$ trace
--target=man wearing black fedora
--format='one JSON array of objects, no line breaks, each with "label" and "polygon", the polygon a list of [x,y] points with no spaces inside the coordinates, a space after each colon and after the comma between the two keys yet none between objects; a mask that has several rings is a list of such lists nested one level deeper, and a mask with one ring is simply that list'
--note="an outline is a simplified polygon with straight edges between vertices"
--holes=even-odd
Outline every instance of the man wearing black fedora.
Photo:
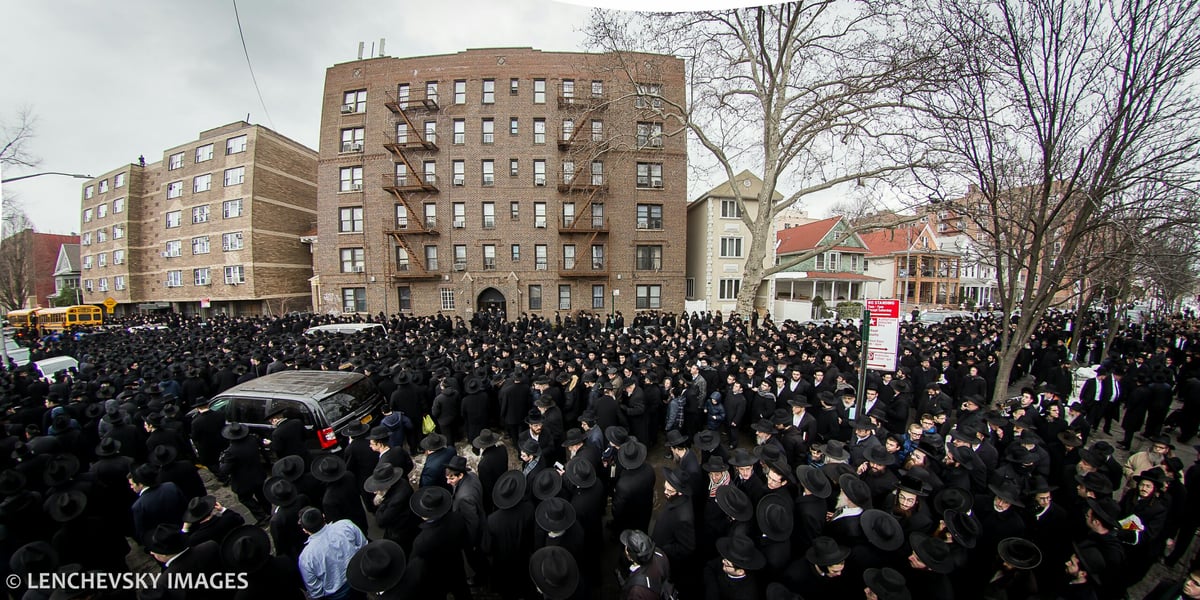
[{"label": "man wearing black fedora", "polygon": [[615,483],[612,498],[612,528],[614,532],[629,529],[637,529],[643,531],[648,530],[653,510],[656,476],[653,467],[645,462],[647,451],[645,445],[634,439],[629,439],[617,449],[616,459],[622,469]]},{"label": "man wearing black fedora", "polygon": [[618,582],[621,586],[620,600],[658,600],[669,585],[673,589],[671,578],[672,568],[668,559],[662,551],[658,549],[650,536],[640,530],[626,529],[619,534],[619,539],[624,548],[624,556],[630,563],[628,576],[618,569],[617,576]]},{"label": "man wearing black fedora", "polygon": [[404,476],[404,472],[387,463],[379,464],[364,484],[364,491],[371,494],[371,502],[375,509],[376,524],[384,531],[385,537],[398,543],[403,548],[411,550],[413,541],[417,537],[420,521],[410,508],[410,499],[414,493],[412,485]]},{"label": "man wearing black fedora", "polygon": [[425,455],[425,462],[420,477],[420,487],[438,486],[448,490],[450,489],[445,477],[445,470],[450,461],[456,454],[454,446],[449,444],[447,439],[444,435],[437,433],[430,433],[421,442],[420,447]]},{"label": "man wearing black fedora", "polygon": [[306,538],[298,522],[300,510],[309,503],[308,497],[301,494],[293,483],[281,477],[272,477],[263,484],[264,494],[272,506],[269,528],[277,554],[293,557],[298,557],[304,545]]},{"label": "man wearing black fedora", "polygon": [[491,589],[506,600],[513,600],[524,595],[528,587],[524,579],[507,576],[529,563],[529,557],[533,550],[533,536],[536,525],[534,521],[534,505],[526,500],[526,478],[522,472],[514,469],[506,472],[498,479],[492,493],[495,509],[487,518],[487,535],[484,546],[490,559],[492,572],[498,575],[491,579]]},{"label": "man wearing black fedora", "polygon": [[533,585],[545,600],[565,600],[578,597],[577,591],[580,581],[580,573],[575,557],[566,549],[555,546],[549,546],[535,551],[528,564],[528,569]]},{"label": "man wearing black fedora", "polygon": [[314,478],[324,485],[320,506],[327,519],[332,523],[345,519],[352,521],[361,531],[366,532],[368,525],[366,514],[360,495],[361,489],[357,485],[354,475],[348,472],[345,462],[340,455],[324,454],[314,459],[311,470]]},{"label": "man wearing black fedora", "polygon": [[311,461],[311,454],[306,443],[309,435],[302,420],[294,416],[291,409],[281,406],[267,416],[267,421],[274,427],[269,440],[264,440],[264,444],[270,447],[277,459],[289,456],[299,456],[304,462],[306,469]]},{"label": "man wearing black fedora", "polygon": [[715,543],[720,559],[713,559],[706,564],[703,575],[706,598],[712,600],[739,600],[756,597],[760,588],[756,573],[765,566],[765,558],[750,539],[741,535],[719,538]]},{"label": "man wearing black fedora", "polygon": [[[694,562],[696,547],[696,523],[693,502],[691,498],[691,485],[686,474],[679,469],[664,467],[663,495],[666,501],[657,516],[650,533],[657,547],[661,548],[668,558],[673,569],[681,573],[695,567]],[[681,592],[694,590],[696,586],[690,586],[682,580],[676,583],[681,585]]]},{"label": "man wearing black fedora", "polygon": [[889,567],[879,569],[871,568],[866,569],[863,575],[865,600],[911,600],[912,596],[904,576],[898,571]]},{"label": "man wearing black fedora", "polygon": [[345,449],[344,456],[347,470],[354,475],[356,487],[360,492],[361,499],[368,512],[374,512],[373,494],[365,491],[363,487],[366,481],[370,477],[379,461],[380,455],[371,448],[371,442],[368,437],[370,426],[359,421],[347,426],[343,433],[349,441]]},{"label": "man wearing black fedora", "polygon": [[174,447],[167,445],[160,445],[150,451],[150,462],[159,468],[159,482],[173,482],[188,499],[204,496],[207,492],[203,481],[194,462],[179,458]]},{"label": "man wearing black fedora", "polygon": [[169,482],[159,484],[158,479],[158,469],[151,465],[145,464],[135,468],[129,476],[129,485],[138,496],[131,509],[135,539],[144,540],[149,533],[160,524],[168,524],[178,528],[182,525],[183,517],[187,507],[187,499],[175,484]]},{"label": "man wearing black fedora", "polygon": [[[209,540],[194,546],[189,546],[185,536],[178,528],[167,524],[160,524],[147,534],[145,540],[145,547],[156,560],[164,565],[164,572],[168,574],[215,574],[222,570],[219,543]],[[220,598],[224,592],[216,590],[191,590],[187,597],[206,598]],[[165,578],[159,584],[165,587]]]},{"label": "man wearing black fedora", "polygon": [[220,454],[228,447],[229,441],[222,436],[222,432],[226,424],[226,419],[223,411],[213,411],[209,409],[209,400],[204,397],[198,397],[192,407],[197,412],[190,422],[190,436],[197,453],[199,462],[215,474],[219,471]]},{"label": "man wearing black fedora", "polygon": [[911,589],[920,590],[925,598],[933,600],[954,600],[955,596],[949,576],[955,569],[949,545],[938,539],[915,531],[909,537],[909,542],[912,552],[908,558],[908,569],[903,573]]},{"label": "man wearing black fedora", "polygon": [[184,515],[183,531],[187,534],[187,542],[191,547],[210,540],[221,543],[225,536],[244,524],[244,518],[238,513],[223,506],[211,494],[191,499]]},{"label": "man wearing black fedora", "polygon": [[228,533],[221,544],[220,550],[223,567],[227,572],[244,573],[248,587],[235,593],[234,600],[251,600],[264,597],[279,598],[283,600],[304,600],[304,586],[300,578],[297,563],[285,557],[272,555],[269,535],[259,527],[251,525],[243,525]]},{"label": "man wearing black fedora", "polygon": [[492,498],[492,491],[496,482],[502,474],[508,470],[509,455],[507,446],[503,445],[498,435],[489,429],[483,429],[470,441],[479,457],[476,469],[482,490],[484,511],[489,511],[493,509]]},{"label": "man wearing black fedora", "polygon": [[445,477],[452,489],[453,503],[453,511],[460,516],[466,528],[469,540],[467,554],[468,561],[476,575],[475,579],[486,582],[487,566],[480,549],[484,533],[486,516],[483,506],[482,487],[476,474],[471,472],[465,456],[453,456],[446,466]]},{"label": "man wearing black fedora", "polygon": [[452,511],[453,500],[450,492],[441,486],[428,486],[417,490],[410,499],[410,508],[423,522],[420,526],[420,532],[414,542],[411,555],[414,560],[421,559],[427,567],[422,579],[422,593],[420,597],[443,598],[449,593],[453,593],[456,599],[470,600],[473,596],[469,587],[462,554],[467,550],[468,538],[465,525],[460,517]]},{"label": "man wearing black fedora", "polygon": [[848,598],[855,594],[856,589],[855,582],[845,575],[846,562],[850,555],[850,549],[840,544],[831,537],[822,536],[814,539],[812,544],[800,559],[794,561],[787,569],[782,582],[793,591],[803,590],[806,595],[815,598]]},{"label": "man wearing black fedora", "polygon": [[268,510],[269,504],[262,489],[268,475],[259,448],[259,440],[257,436],[252,435],[246,425],[239,423],[230,423],[223,429],[222,436],[231,442],[229,447],[221,454],[220,471],[229,478],[230,486],[240,501],[250,511],[257,521],[261,522],[269,516]]},{"label": "man wearing black fedora", "polygon": [[403,445],[395,445],[393,441],[394,437],[387,427],[381,425],[372,428],[367,435],[368,443],[372,451],[376,453],[378,457],[377,464],[381,462],[387,462],[407,473],[411,472],[414,468],[414,462],[411,456]]},{"label": "man wearing black fedora", "polygon": [[359,549],[350,560],[347,572],[347,580],[352,588],[373,598],[388,599],[396,599],[415,598],[420,591],[420,580],[423,569],[421,564],[407,562],[404,550],[394,542],[386,539],[371,542]]}]

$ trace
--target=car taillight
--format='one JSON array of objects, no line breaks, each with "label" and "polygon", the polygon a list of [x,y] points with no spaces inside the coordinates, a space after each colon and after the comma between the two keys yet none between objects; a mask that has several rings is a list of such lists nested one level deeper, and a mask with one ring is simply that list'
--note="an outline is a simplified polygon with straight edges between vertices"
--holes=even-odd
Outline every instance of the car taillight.
[{"label": "car taillight", "polygon": [[337,438],[333,428],[328,428],[322,429],[317,432],[319,442],[322,449],[326,449],[337,445]]}]

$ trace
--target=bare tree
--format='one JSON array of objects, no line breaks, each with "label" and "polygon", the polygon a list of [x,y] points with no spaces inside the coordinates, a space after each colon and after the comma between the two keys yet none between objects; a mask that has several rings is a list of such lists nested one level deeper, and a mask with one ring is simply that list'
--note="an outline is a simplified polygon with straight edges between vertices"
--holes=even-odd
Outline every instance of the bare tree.
[{"label": "bare tree", "polygon": [[0,243],[0,306],[6,311],[24,308],[28,298],[33,292],[33,235],[34,231],[33,224],[21,209],[10,202],[4,211],[2,227],[4,236]]},{"label": "bare tree", "polygon": [[33,167],[37,165],[39,160],[30,154],[28,146],[35,134],[36,119],[30,107],[23,107],[17,111],[15,118],[12,122],[0,121],[0,166],[7,167]]},{"label": "bare tree", "polygon": [[995,400],[1007,394],[1011,367],[1022,345],[1031,338],[1048,308],[1076,285],[1086,243],[1095,232],[1119,220],[1133,208],[1169,216],[1180,210],[1180,191],[1194,189],[1200,146],[1200,113],[1193,87],[1200,58],[1200,4],[1194,0],[1176,3],[1147,0],[943,0],[926,17],[952,45],[951,61],[962,72],[944,91],[930,96],[930,107],[947,152],[942,160],[974,187],[956,207],[974,222],[998,269],[999,300],[1006,314],[1020,311],[1014,325],[1002,329]]},{"label": "bare tree", "polygon": [[[611,52],[647,51],[677,56],[686,60],[689,106],[663,106],[681,118],[676,134],[685,134],[702,149],[700,162],[690,164],[694,170],[722,173],[731,183],[743,166],[760,171],[764,185],[756,198],[745,197],[739,186],[733,186],[742,220],[752,234],[736,310],[743,315],[751,312],[764,278],[806,260],[820,250],[793,257],[778,265],[764,267],[763,261],[774,242],[772,223],[780,212],[815,194],[846,184],[870,185],[880,180],[896,180],[910,170],[929,164],[921,142],[905,124],[911,95],[938,87],[937,39],[916,39],[896,2],[837,3],[831,0],[806,0],[800,2],[732,10],[679,13],[643,13],[596,11],[587,30],[592,46]],[[796,191],[774,201],[780,182],[788,182]]]}]

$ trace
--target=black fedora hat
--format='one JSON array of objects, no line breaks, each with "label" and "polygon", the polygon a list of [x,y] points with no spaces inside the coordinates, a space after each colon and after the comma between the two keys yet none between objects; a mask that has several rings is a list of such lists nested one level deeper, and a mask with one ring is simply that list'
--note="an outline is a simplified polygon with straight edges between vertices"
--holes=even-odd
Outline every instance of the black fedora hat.
[{"label": "black fedora hat", "polygon": [[605,438],[610,444],[620,447],[629,441],[629,432],[624,426],[614,425],[606,428],[604,432]]},{"label": "black fedora hat", "polygon": [[936,513],[943,514],[948,510],[952,509],[967,512],[971,510],[974,499],[970,492],[961,488],[955,487],[947,487],[937,492],[933,500],[933,505]]},{"label": "black fedora hat", "polygon": [[359,439],[370,432],[370,427],[367,423],[355,422],[343,429],[343,433],[346,437]]},{"label": "black fedora hat", "polygon": [[849,452],[844,442],[837,440],[829,440],[825,446],[825,455],[828,460],[832,462],[844,462],[848,461],[850,457]]},{"label": "black fedora hat", "polygon": [[184,523],[198,523],[211,515],[216,505],[216,500],[214,496],[209,495],[192,498],[189,502],[183,516]]},{"label": "black fedora hat", "polygon": [[106,457],[118,455],[120,453],[121,445],[120,440],[107,436],[100,440],[99,444],[95,447],[95,454],[99,457]]},{"label": "black fedora hat", "polygon": [[868,462],[885,466],[890,466],[896,463],[896,457],[881,446],[870,446],[864,454],[864,459]]},{"label": "black fedora hat", "polygon": [[793,407],[802,408],[812,407],[805,396],[794,396],[788,400],[788,404]]},{"label": "black fedora hat", "polygon": [[330,483],[337,481],[343,477],[347,471],[347,466],[345,461],[339,455],[331,454],[326,454],[318,457],[313,461],[311,470],[314,478],[321,482]]},{"label": "black fedora hat", "polygon": [[294,483],[298,479],[304,474],[306,470],[303,458],[297,455],[290,455],[278,459],[272,466],[271,472],[273,477],[279,477],[285,479]]},{"label": "black fedora hat", "polygon": [[54,521],[62,523],[74,520],[81,515],[87,506],[87,497],[83,492],[72,489],[53,493],[45,502],[43,506],[45,511]]},{"label": "black fedora hat", "polygon": [[1004,562],[1019,570],[1028,570],[1036,568],[1042,561],[1042,553],[1036,544],[1026,539],[1018,537],[1010,537],[1000,541],[997,547],[997,553]]},{"label": "black fedora hat", "polygon": [[539,549],[532,554],[529,563],[529,570],[530,578],[541,595],[548,600],[565,600],[574,596],[579,584],[580,576],[579,568],[576,560],[567,549],[559,546],[548,546]]},{"label": "black fedora hat", "polygon": [[541,425],[544,421],[544,416],[542,412],[535,408],[529,411],[525,417],[524,422],[529,425]]},{"label": "black fedora hat", "polygon": [[751,429],[756,432],[765,434],[774,435],[777,431],[773,424],[768,419],[759,419],[751,425]]},{"label": "black fedora hat", "polygon": [[448,445],[445,436],[438,433],[430,433],[421,440],[420,445],[421,450],[426,451],[435,451],[443,449]]},{"label": "black fedora hat", "polygon": [[1111,529],[1116,528],[1119,524],[1120,506],[1110,498],[1087,498],[1086,503],[1088,507],[1098,521],[1106,527]]},{"label": "black fedora hat", "polygon": [[679,469],[663,466],[663,474],[665,482],[682,495],[691,496],[691,488],[688,484],[688,475]]},{"label": "black fedora hat", "polygon": [[798,480],[802,487],[813,495],[819,498],[828,498],[832,492],[832,484],[828,477],[819,469],[808,465],[801,465],[796,468],[795,472]]},{"label": "black fedora hat", "polygon": [[225,567],[230,570],[250,573],[260,570],[271,558],[271,541],[267,532],[261,528],[253,525],[243,525],[234,529],[227,534],[221,543],[221,557]]},{"label": "black fedora hat", "polygon": [[458,455],[454,455],[446,465],[444,469],[460,474],[464,474],[470,471],[470,469],[467,463],[466,457]]},{"label": "black fedora hat", "polygon": [[464,389],[464,395],[471,395],[483,391],[484,387],[482,379],[475,377],[471,377],[465,382]]},{"label": "black fedora hat", "polygon": [[396,542],[386,539],[366,543],[351,557],[346,570],[347,581],[353,589],[369,594],[376,594],[384,592],[392,588],[403,578],[407,564],[404,551]]},{"label": "black fedora hat", "polygon": [[911,600],[911,594],[904,577],[900,572],[888,567],[881,568],[869,568],[864,571],[863,577],[865,586],[873,592],[879,600]]},{"label": "black fedora hat", "polygon": [[489,447],[494,446],[500,442],[500,437],[495,434],[496,433],[489,429],[483,429],[471,442],[473,447],[481,450]]},{"label": "black fedora hat", "polygon": [[160,444],[152,449],[149,454],[149,462],[157,466],[164,466],[173,463],[178,456],[178,452],[174,446],[166,444]]},{"label": "black fedora hat", "polygon": [[1011,505],[1018,507],[1025,507],[1021,497],[1020,489],[1014,484],[1006,481],[999,484],[989,484],[988,488],[995,496]]},{"label": "black fedora hat", "polygon": [[565,434],[564,440],[561,445],[564,447],[569,447],[582,444],[586,442],[586,440],[581,429],[577,428],[570,428]]},{"label": "black fedora hat", "polygon": [[794,510],[783,498],[776,494],[768,494],[759,501],[756,511],[756,520],[759,529],[766,538],[772,541],[779,542],[787,541],[791,537],[794,527]]},{"label": "black fedora hat", "polygon": [[644,464],[647,453],[647,449],[645,445],[635,439],[631,439],[624,444],[620,446],[617,455],[618,462],[622,468],[628,470],[635,469]]},{"label": "black fedora hat", "polygon": [[720,556],[731,563],[735,567],[749,571],[759,570],[765,566],[766,560],[762,553],[755,547],[754,542],[744,535],[734,535],[729,537],[724,537],[717,540],[716,547]]},{"label": "black fedora hat", "polygon": [[863,508],[870,508],[871,504],[871,495],[869,486],[854,474],[844,474],[839,477],[838,482],[840,488],[847,498],[857,506]]},{"label": "black fedora hat", "polygon": [[492,491],[493,502],[498,509],[508,509],[514,507],[523,500],[527,484],[526,479],[522,471],[513,469],[503,473],[497,480]]},{"label": "black fedora hat", "polygon": [[556,469],[541,469],[534,477],[530,483],[532,495],[538,500],[543,501],[550,498],[558,496],[562,487],[562,478]]},{"label": "black fedora hat", "polygon": [[378,441],[382,441],[389,440],[391,436],[391,432],[387,426],[379,425],[370,429],[367,435],[367,440]]},{"label": "black fedora hat", "polygon": [[702,451],[711,453],[720,443],[721,439],[720,434],[716,431],[706,429],[696,433],[693,437],[694,444]]},{"label": "black fedora hat", "polygon": [[738,467],[747,467],[752,466],[757,463],[757,458],[748,450],[744,448],[736,448],[730,456],[729,461],[730,466],[737,468]]},{"label": "black fedora hat", "polygon": [[1095,544],[1089,541],[1072,543],[1074,554],[1077,558],[1080,566],[1087,574],[1087,580],[1098,586],[1102,584],[1102,580],[1103,572],[1107,566],[1103,555]]},{"label": "black fedora hat", "polygon": [[888,552],[896,550],[902,546],[905,540],[903,528],[899,522],[893,515],[877,509],[867,509],[861,514],[860,523],[864,534],[868,541],[878,549]]},{"label": "black fedora hat", "polygon": [[715,499],[718,506],[727,516],[738,522],[749,522],[754,516],[754,507],[748,495],[740,489],[732,485],[724,485],[718,488]]},{"label": "black fedora hat", "polygon": [[672,429],[667,434],[665,438],[664,445],[670,448],[676,448],[687,447],[691,445],[691,440],[680,431],[677,429]]},{"label": "black fedora hat", "polygon": [[293,505],[299,499],[299,494],[295,485],[290,481],[278,476],[267,479],[264,483],[264,495],[269,502],[273,505],[283,507],[287,507]]},{"label": "black fedora hat", "polygon": [[181,553],[188,547],[186,538],[179,528],[168,524],[164,523],[158,525],[145,536],[144,546],[153,553],[165,555],[175,555]]},{"label": "black fedora hat", "polygon": [[241,423],[229,423],[222,429],[222,437],[228,440],[239,440],[245,438],[249,435],[249,428],[245,425]]},{"label": "black fedora hat", "polygon": [[43,541],[34,541],[26,544],[17,549],[10,558],[9,565],[12,572],[17,575],[22,576],[33,573],[55,573],[59,567],[59,556],[50,543]]},{"label": "black fedora hat", "polygon": [[820,536],[812,540],[812,544],[805,554],[805,558],[814,565],[822,567],[826,567],[844,562],[851,553],[849,549],[838,544],[836,540],[830,537],[824,536]]},{"label": "black fedora hat", "polygon": [[728,472],[729,467],[721,456],[717,454],[713,454],[709,458],[702,466],[702,470],[708,473]]},{"label": "black fedora hat", "polygon": [[535,511],[535,520],[538,526],[547,532],[563,532],[570,528],[576,521],[576,513],[574,507],[565,499],[558,497],[552,497],[544,500],[540,503]]},{"label": "black fedora hat", "polygon": [[584,489],[589,488],[596,484],[598,480],[595,469],[592,464],[582,457],[575,457],[567,463],[564,473],[564,477],[575,487]]},{"label": "black fedora hat", "polygon": [[410,498],[410,507],[414,514],[425,520],[431,520],[439,518],[447,514],[452,509],[452,500],[451,493],[443,487],[437,486],[428,486],[418,489]]},{"label": "black fedora hat", "polygon": [[943,574],[947,574],[953,571],[956,563],[952,557],[950,546],[944,542],[921,532],[912,532],[909,537],[910,545],[917,556],[932,572]]},{"label": "black fedora hat", "polygon": [[384,462],[377,465],[371,475],[365,480],[363,485],[364,491],[374,493],[388,490],[397,482],[401,480],[404,476],[403,469],[395,467],[393,464]]},{"label": "black fedora hat", "polygon": [[80,461],[74,454],[53,454],[43,465],[43,479],[47,487],[52,488],[62,486],[71,480],[79,470],[80,466]]},{"label": "black fedora hat", "polygon": [[955,543],[968,549],[973,549],[977,544],[982,531],[982,526],[976,517],[968,512],[951,509],[944,512],[942,519],[945,523],[947,531],[951,534]]},{"label": "black fedora hat", "polygon": [[930,486],[923,480],[909,473],[905,473],[899,478],[896,489],[905,491],[921,497],[927,496],[929,493]]},{"label": "black fedora hat", "polygon": [[1089,491],[1093,492],[1098,497],[1110,497],[1113,492],[1112,482],[1105,476],[1097,472],[1093,471],[1082,475],[1076,475],[1076,482]]},{"label": "black fedora hat", "polygon": [[24,490],[27,482],[25,475],[14,469],[6,469],[0,473],[0,497],[6,497],[15,495]]},{"label": "black fedora hat", "polygon": [[522,437],[517,444],[520,452],[536,457],[540,457],[542,453],[539,443],[531,438],[527,437]]}]

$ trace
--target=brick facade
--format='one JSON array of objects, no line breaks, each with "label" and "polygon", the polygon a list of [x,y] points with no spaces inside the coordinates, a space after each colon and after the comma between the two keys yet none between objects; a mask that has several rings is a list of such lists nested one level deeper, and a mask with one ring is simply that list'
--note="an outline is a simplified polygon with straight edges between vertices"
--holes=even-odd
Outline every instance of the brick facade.
[{"label": "brick facade", "polygon": [[[683,308],[686,223],[686,138],[672,134],[669,115],[684,102],[683,61],[660,55],[624,56],[545,52],[524,48],[470,50],[451,55],[410,58],[376,58],[335,65],[327,70],[320,136],[317,236],[314,264],[318,277],[316,307],[321,311],[444,313],[468,317],[494,299],[511,315],[527,312],[551,315],[559,308],[559,287],[570,286],[570,310],[607,312],[614,308],[632,314],[640,289],[647,307],[654,292],[655,308],[678,311]],[[637,96],[635,83],[660,87],[662,99]],[[531,286],[541,286],[541,309],[530,309]],[[437,266],[426,264],[426,247],[436,247]],[[661,247],[661,254],[644,248],[641,265],[636,260],[637,246]],[[564,162],[574,163],[574,179],[564,179]],[[538,246],[545,246],[544,267],[535,260]],[[564,135],[565,119],[571,119],[575,135]],[[455,247],[465,249],[465,260],[456,264]],[[574,245],[574,269],[563,247]],[[535,161],[544,161],[544,173],[535,178]],[[574,222],[564,222],[564,211],[574,209]],[[485,180],[485,161],[491,161],[491,180]],[[485,119],[491,119],[491,136],[485,139]],[[657,122],[666,130],[660,137],[652,133]],[[650,124],[639,139],[638,122]],[[485,226],[485,209],[490,202],[493,211]],[[436,81],[436,101],[426,90]],[[461,223],[456,223],[455,205],[461,205]],[[513,260],[513,245],[519,245],[519,260]],[[495,250],[494,260],[484,257],[489,247]],[[534,101],[539,80],[545,90]],[[461,137],[456,139],[456,121],[461,121]],[[493,87],[485,102],[485,84]],[[544,219],[534,212],[544,205]],[[436,135],[424,135],[431,125]]]},{"label": "brick facade", "polygon": [[[187,313],[214,311],[238,314],[308,308],[310,300],[311,257],[298,237],[311,226],[316,214],[316,152],[266,128],[240,121],[200,133],[198,140],[165,150],[159,162],[124,166],[84,184],[81,260],[85,302],[95,304],[111,297],[119,303],[118,313],[137,311],[140,304],[154,304]],[[244,282],[233,277],[226,281],[226,267],[242,267]],[[208,268],[208,283],[198,283],[196,270]],[[123,263],[115,264],[117,250],[125,252]],[[114,238],[114,227],[124,227],[123,237]],[[225,212],[240,200],[241,212]],[[211,144],[211,157],[197,152]],[[178,223],[168,223],[168,215],[179,214]],[[117,212],[115,201],[124,201],[124,210]],[[201,300],[209,300],[211,309],[201,309]],[[124,278],[124,289],[116,289],[119,276]],[[241,249],[232,243],[241,233]],[[118,176],[125,179],[124,186],[116,186]],[[274,307],[264,306],[265,301],[275,301]],[[177,257],[172,244],[179,243]],[[203,177],[210,176],[206,190]],[[240,184],[236,171],[242,169]]]}]

